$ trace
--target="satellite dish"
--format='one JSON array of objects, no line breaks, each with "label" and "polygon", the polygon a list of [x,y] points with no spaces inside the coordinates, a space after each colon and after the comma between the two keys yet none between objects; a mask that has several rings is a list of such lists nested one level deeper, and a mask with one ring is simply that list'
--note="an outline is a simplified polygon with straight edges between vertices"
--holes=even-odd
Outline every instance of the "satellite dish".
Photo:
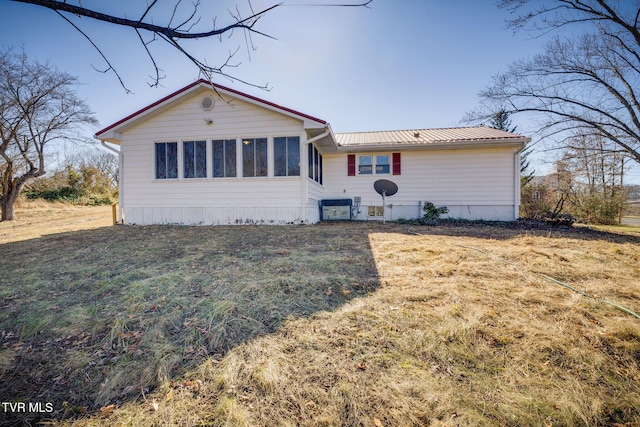
[{"label": "satellite dish", "polygon": [[391,196],[397,193],[398,187],[394,182],[383,179],[379,179],[374,184],[374,188],[379,195],[386,196]]}]

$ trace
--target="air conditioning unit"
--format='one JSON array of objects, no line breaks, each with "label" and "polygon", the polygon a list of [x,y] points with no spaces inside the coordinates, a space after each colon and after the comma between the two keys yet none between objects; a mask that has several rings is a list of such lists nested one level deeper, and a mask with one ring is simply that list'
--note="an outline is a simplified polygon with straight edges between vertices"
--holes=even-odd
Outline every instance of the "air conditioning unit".
[{"label": "air conditioning unit", "polygon": [[326,199],[321,201],[321,211],[322,217],[320,218],[324,221],[339,220],[351,220],[352,204],[352,199]]}]

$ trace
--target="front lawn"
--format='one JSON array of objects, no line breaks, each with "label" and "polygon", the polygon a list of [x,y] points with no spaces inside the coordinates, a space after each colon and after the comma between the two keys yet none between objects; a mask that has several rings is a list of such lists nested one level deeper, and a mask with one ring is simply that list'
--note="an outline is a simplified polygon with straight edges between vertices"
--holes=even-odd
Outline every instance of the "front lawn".
[{"label": "front lawn", "polygon": [[[30,225],[0,224],[2,262],[0,278],[0,401],[51,404],[52,412],[0,411],[0,425],[50,419],[72,425],[364,425],[607,425],[640,423],[640,319],[601,301],[606,300],[640,313],[640,237],[586,229],[530,229],[500,225],[448,225],[436,227],[372,223],[323,223],[311,226],[234,226],[228,227],[110,226],[88,221],[71,229],[33,233]],[[584,296],[542,276],[548,276],[590,295]]]}]

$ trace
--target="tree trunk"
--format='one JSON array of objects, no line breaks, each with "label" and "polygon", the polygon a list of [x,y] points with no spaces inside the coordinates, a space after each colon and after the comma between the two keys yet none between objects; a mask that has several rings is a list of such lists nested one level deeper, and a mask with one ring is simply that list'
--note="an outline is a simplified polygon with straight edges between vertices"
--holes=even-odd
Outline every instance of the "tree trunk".
[{"label": "tree trunk", "polygon": [[0,200],[1,213],[1,217],[0,221],[7,221],[14,220],[14,207],[18,197],[22,188],[20,187],[12,187],[7,190]]},{"label": "tree trunk", "polygon": [[0,221],[5,221],[14,220],[14,209],[15,201],[10,198],[6,199],[2,199],[0,202],[2,212]]}]

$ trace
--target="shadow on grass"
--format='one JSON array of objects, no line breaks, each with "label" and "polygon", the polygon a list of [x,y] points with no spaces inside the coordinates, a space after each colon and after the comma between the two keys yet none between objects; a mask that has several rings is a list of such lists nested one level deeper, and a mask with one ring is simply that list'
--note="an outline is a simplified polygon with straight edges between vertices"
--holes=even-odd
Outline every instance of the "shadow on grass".
[{"label": "shadow on grass", "polygon": [[284,320],[335,309],[351,299],[374,291],[379,284],[368,238],[370,227],[363,224],[353,227],[334,227],[330,225],[279,227],[236,226],[230,227],[182,227],[178,226],[114,227],[52,235],[37,239],[0,245],[2,260],[0,282],[0,401],[36,404],[35,411],[0,411],[0,424],[8,425],[48,418],[65,418],[106,405],[135,399],[171,378],[177,378],[209,357],[220,358],[230,349],[246,341],[275,331]]},{"label": "shadow on grass", "polygon": [[[549,225],[543,222],[523,220],[510,222],[490,221],[467,221],[445,220],[436,225],[419,225],[395,223],[391,223],[390,226],[400,232],[411,234],[423,234],[449,236],[461,236],[500,240],[505,240],[524,235],[544,236],[550,238],[567,238],[591,241],[595,240],[622,243],[640,244],[640,236],[611,232],[583,225],[575,225],[571,227]],[[623,226],[620,231],[625,231]]]},{"label": "shadow on grass", "polygon": [[67,418],[108,405],[133,400],[171,379],[177,379],[208,358],[222,358],[228,350],[248,340],[274,332],[286,319],[304,317],[320,311],[331,311],[350,300],[377,290],[379,279],[369,241],[370,233],[428,234],[446,237],[460,236],[505,240],[526,234],[562,238],[640,243],[640,238],[583,228],[528,227],[518,223],[450,223],[438,226],[418,226],[390,223],[325,223],[312,226],[273,227],[269,226],[201,227],[160,226],[124,226],[50,235],[42,238],[0,245],[2,260],[0,279],[0,401],[5,402],[25,402],[45,411],[0,411],[1,425],[17,425],[49,418]]}]

